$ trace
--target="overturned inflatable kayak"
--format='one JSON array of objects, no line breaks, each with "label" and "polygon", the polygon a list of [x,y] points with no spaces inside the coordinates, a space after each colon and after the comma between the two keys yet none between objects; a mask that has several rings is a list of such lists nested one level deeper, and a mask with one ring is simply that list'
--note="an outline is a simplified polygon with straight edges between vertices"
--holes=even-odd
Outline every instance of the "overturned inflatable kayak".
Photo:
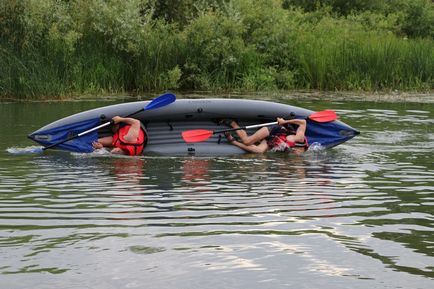
[{"label": "overturned inflatable kayak", "polygon": [[[147,132],[147,144],[144,150],[144,154],[153,153],[167,155],[217,155],[240,154],[245,152],[236,146],[229,144],[223,134],[216,134],[202,142],[186,143],[182,137],[182,132],[198,129],[217,131],[228,128],[218,122],[224,118],[235,118],[241,126],[246,126],[276,121],[276,117],[290,117],[308,119],[306,135],[310,144],[316,143],[326,148],[336,146],[356,136],[359,132],[355,129],[338,120],[327,122],[318,122],[309,120],[308,116],[315,112],[299,107],[265,101],[241,99],[181,99],[163,107],[153,110],[146,110],[134,115],[135,118],[140,120]],[[32,133],[27,137],[46,147],[52,145],[109,121],[116,115],[125,116],[139,110],[150,102],[139,101],[108,106],[86,111],[58,120],[43,127]],[[110,128],[107,126],[90,133],[55,146],[56,149],[78,152],[92,152],[91,143],[99,137],[110,135]]]}]

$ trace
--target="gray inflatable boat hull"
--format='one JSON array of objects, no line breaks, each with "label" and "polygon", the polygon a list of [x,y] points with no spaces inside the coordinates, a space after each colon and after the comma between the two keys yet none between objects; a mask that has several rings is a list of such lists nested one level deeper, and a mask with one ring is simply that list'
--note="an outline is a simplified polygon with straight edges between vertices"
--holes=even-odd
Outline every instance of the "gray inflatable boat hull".
[{"label": "gray inflatable boat hull", "polygon": [[[141,121],[147,130],[148,141],[143,154],[182,155],[225,155],[246,153],[241,149],[228,143],[223,135],[214,135],[204,142],[194,143],[187,143],[182,139],[181,132],[194,129],[219,130],[227,128],[226,126],[219,124],[218,120],[224,118],[235,118],[241,126],[264,123],[276,120],[277,117],[288,117],[293,112],[297,118],[307,118],[313,111],[294,106],[266,101],[239,99],[180,99],[169,105],[153,110],[147,110],[134,116]],[[42,135],[45,131],[97,117],[101,119],[102,124],[117,115],[124,116],[145,107],[148,101],[139,101],[108,106],[86,111],[69,116],[49,124],[30,134],[29,138],[37,142],[41,140],[47,141],[48,135]],[[337,145],[350,139],[360,132],[340,121],[325,124],[308,121],[307,137],[314,140],[327,148]],[[99,130],[99,135],[103,136],[109,133],[108,129]]]}]

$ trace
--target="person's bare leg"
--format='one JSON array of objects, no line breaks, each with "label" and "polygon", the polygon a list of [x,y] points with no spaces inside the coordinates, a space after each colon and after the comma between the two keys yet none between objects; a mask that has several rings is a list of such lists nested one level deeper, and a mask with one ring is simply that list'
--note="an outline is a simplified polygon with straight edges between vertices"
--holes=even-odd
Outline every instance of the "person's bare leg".
[{"label": "person's bare leg", "polygon": [[104,147],[110,147],[113,141],[113,137],[111,136],[106,136],[108,137],[104,137],[100,138],[96,141],[92,143],[93,148],[96,149],[100,149]]},{"label": "person's bare leg", "polygon": [[[269,136],[269,129],[266,127],[262,127],[253,134],[249,136],[245,130],[237,130],[236,132],[238,136],[245,145],[251,145],[261,141],[267,137]],[[230,124],[232,128],[240,128],[240,126],[234,121],[233,120]]]},{"label": "person's bare leg", "polygon": [[248,152],[257,153],[264,153],[268,151],[268,145],[266,141],[264,140],[263,140],[257,145],[254,144],[250,145],[246,145],[243,143],[236,141],[228,131],[225,135],[229,142],[230,143]]},{"label": "person's bare leg", "polygon": [[111,145],[113,141],[113,137],[111,136],[106,136],[108,137],[103,137],[98,139],[98,142],[102,144],[102,145],[106,147],[111,146]]}]

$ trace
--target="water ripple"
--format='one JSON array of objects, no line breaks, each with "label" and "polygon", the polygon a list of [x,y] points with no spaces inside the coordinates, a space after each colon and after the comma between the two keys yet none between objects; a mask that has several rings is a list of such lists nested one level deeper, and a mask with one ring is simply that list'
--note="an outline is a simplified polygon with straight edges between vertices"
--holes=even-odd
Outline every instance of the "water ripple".
[{"label": "water ripple", "polygon": [[[49,152],[39,155],[2,155],[0,170],[0,254],[3,261],[0,272],[10,280],[29,273],[46,273],[69,276],[103,265],[105,272],[99,280],[105,285],[85,283],[96,288],[127,288],[123,285],[104,283],[103,278],[120,274],[134,280],[148,280],[151,287],[176,288],[176,280],[162,271],[168,270],[189,284],[194,284],[199,272],[205,276],[194,288],[212,287],[205,279],[215,279],[215,274],[230,277],[222,286],[230,288],[235,279],[231,274],[241,274],[253,288],[280,288],[308,281],[312,288],[324,281],[328,288],[343,288],[337,279],[352,288],[377,287],[429,288],[434,278],[434,260],[433,221],[434,189],[432,112],[421,109],[363,109],[355,110],[339,109],[340,115],[362,129],[361,136],[333,150],[309,153],[304,156],[284,156],[280,155],[207,158],[186,158],[150,156],[141,158],[124,158],[105,155],[89,155]],[[158,276],[165,276],[166,283],[160,283]],[[370,127],[367,122],[382,124]]]}]

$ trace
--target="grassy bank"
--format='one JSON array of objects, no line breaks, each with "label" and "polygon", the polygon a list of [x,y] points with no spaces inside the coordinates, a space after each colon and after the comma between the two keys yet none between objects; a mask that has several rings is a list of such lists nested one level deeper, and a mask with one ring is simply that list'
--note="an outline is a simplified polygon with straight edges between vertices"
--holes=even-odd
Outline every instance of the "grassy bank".
[{"label": "grassy bank", "polygon": [[[309,1],[252,0],[188,1],[177,0],[177,5],[164,5],[165,1],[78,0],[72,1],[38,0],[6,0],[0,2],[0,97],[28,98],[53,97],[84,94],[133,93],[171,89],[183,90],[240,91],[265,91],[303,89],[332,90],[432,90],[434,86],[434,33],[434,8],[431,1],[398,1],[401,6],[387,4],[391,1],[355,1],[353,10],[338,5],[339,1],[317,1],[316,6],[306,6]],[[409,26],[410,18],[415,27]]]}]

